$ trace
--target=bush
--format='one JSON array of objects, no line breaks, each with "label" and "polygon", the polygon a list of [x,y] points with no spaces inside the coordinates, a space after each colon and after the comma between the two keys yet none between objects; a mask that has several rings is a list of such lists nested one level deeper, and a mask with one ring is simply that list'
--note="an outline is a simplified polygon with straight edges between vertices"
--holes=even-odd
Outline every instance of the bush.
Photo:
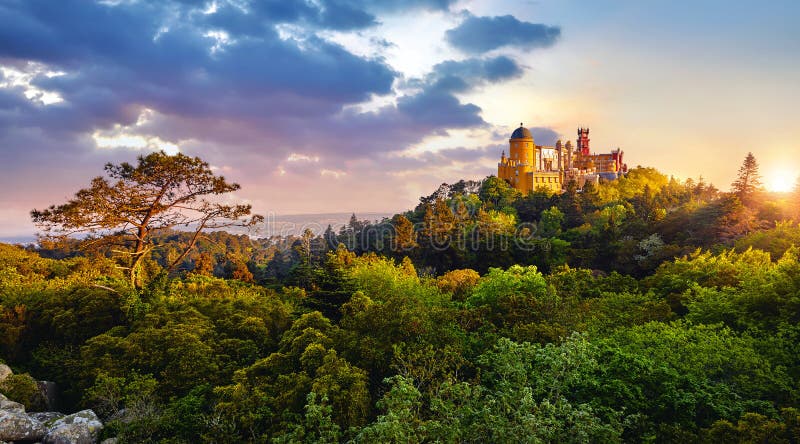
[{"label": "bush", "polygon": [[18,402],[24,405],[27,411],[41,411],[46,410],[46,401],[43,394],[39,388],[36,380],[26,373],[14,374],[9,376],[0,383],[0,392],[11,400]]}]

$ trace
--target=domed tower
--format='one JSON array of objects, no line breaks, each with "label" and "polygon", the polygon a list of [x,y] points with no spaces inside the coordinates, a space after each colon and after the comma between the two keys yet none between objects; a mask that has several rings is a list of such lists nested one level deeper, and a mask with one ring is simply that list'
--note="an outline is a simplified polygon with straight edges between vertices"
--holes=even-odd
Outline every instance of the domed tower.
[{"label": "domed tower", "polygon": [[534,165],[534,140],[529,130],[521,125],[513,132],[509,140],[510,148],[509,146],[510,159],[515,160],[521,164]]},{"label": "domed tower", "polygon": [[509,160],[514,163],[513,176],[510,181],[513,186],[524,193],[532,189],[530,173],[536,170],[535,147],[534,140],[530,131],[521,124],[519,128],[515,129],[509,140]]}]

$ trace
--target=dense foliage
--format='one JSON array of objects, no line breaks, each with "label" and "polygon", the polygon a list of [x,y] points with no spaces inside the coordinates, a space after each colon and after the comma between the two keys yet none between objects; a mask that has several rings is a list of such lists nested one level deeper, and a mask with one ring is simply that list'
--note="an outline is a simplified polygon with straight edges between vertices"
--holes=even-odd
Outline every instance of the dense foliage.
[{"label": "dense foliage", "polygon": [[165,273],[169,255],[190,240],[180,232],[160,233],[153,241],[163,246],[144,262],[142,289],[134,288],[111,256],[77,254],[76,242],[30,249],[0,244],[0,356],[21,375],[0,391],[17,394],[35,410],[35,396],[25,391],[31,375],[59,383],[65,410],[92,407],[107,421],[105,436],[118,436],[122,442],[404,442],[797,442],[800,436],[800,231],[797,215],[799,196],[742,201],[701,182],[680,182],[640,167],[619,181],[553,196],[538,192],[524,197],[492,177],[473,195],[464,184],[442,188],[413,211],[373,225],[354,219],[338,233],[262,240],[215,232],[198,239],[198,250],[187,256],[178,274]]}]

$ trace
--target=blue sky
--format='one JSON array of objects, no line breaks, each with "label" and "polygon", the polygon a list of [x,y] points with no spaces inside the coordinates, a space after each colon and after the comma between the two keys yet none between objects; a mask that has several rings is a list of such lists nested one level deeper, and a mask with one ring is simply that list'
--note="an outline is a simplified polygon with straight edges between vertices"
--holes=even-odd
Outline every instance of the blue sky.
[{"label": "blue sky", "polygon": [[244,186],[235,198],[253,203],[257,212],[306,213],[349,211],[401,211],[443,182],[478,178],[496,172],[496,161],[512,129],[521,121],[531,128],[538,143],[574,138],[575,127],[590,126],[594,151],[622,147],[629,165],[649,165],[681,178],[702,176],[726,190],[747,151],[755,152],[768,185],[792,180],[800,170],[800,148],[794,138],[800,95],[800,32],[794,24],[800,17],[798,2],[542,1],[365,0],[265,1],[236,0],[84,1],[0,0],[0,190],[0,236],[26,235],[34,230],[28,219],[29,210],[61,202],[102,171],[103,163],[131,160],[138,154],[156,149],[202,156],[220,173]]}]

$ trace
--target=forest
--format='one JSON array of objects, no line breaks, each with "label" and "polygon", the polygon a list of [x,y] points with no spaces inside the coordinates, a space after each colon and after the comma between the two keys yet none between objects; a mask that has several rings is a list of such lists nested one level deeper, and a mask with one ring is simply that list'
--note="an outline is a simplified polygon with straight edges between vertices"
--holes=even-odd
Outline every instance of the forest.
[{"label": "forest", "polygon": [[44,408],[35,380],[55,381],[62,411],[94,410],[104,423],[100,439],[115,437],[121,442],[408,443],[618,443],[800,443],[800,181],[793,193],[769,193],[762,188],[755,156],[748,155],[728,193],[700,179],[678,180],[652,168],[635,167],[619,180],[578,187],[573,181],[561,195],[538,190],[524,196],[496,177],[442,185],[413,209],[382,221],[361,221],[355,214],[344,227],[286,237],[261,238],[235,230],[264,223],[247,205],[224,204],[210,198],[238,189],[197,158],[153,153],[132,164],[113,165],[67,203],[31,212],[42,234],[35,246],[0,244],[0,357],[15,373],[0,383],[0,392],[34,412]]}]

